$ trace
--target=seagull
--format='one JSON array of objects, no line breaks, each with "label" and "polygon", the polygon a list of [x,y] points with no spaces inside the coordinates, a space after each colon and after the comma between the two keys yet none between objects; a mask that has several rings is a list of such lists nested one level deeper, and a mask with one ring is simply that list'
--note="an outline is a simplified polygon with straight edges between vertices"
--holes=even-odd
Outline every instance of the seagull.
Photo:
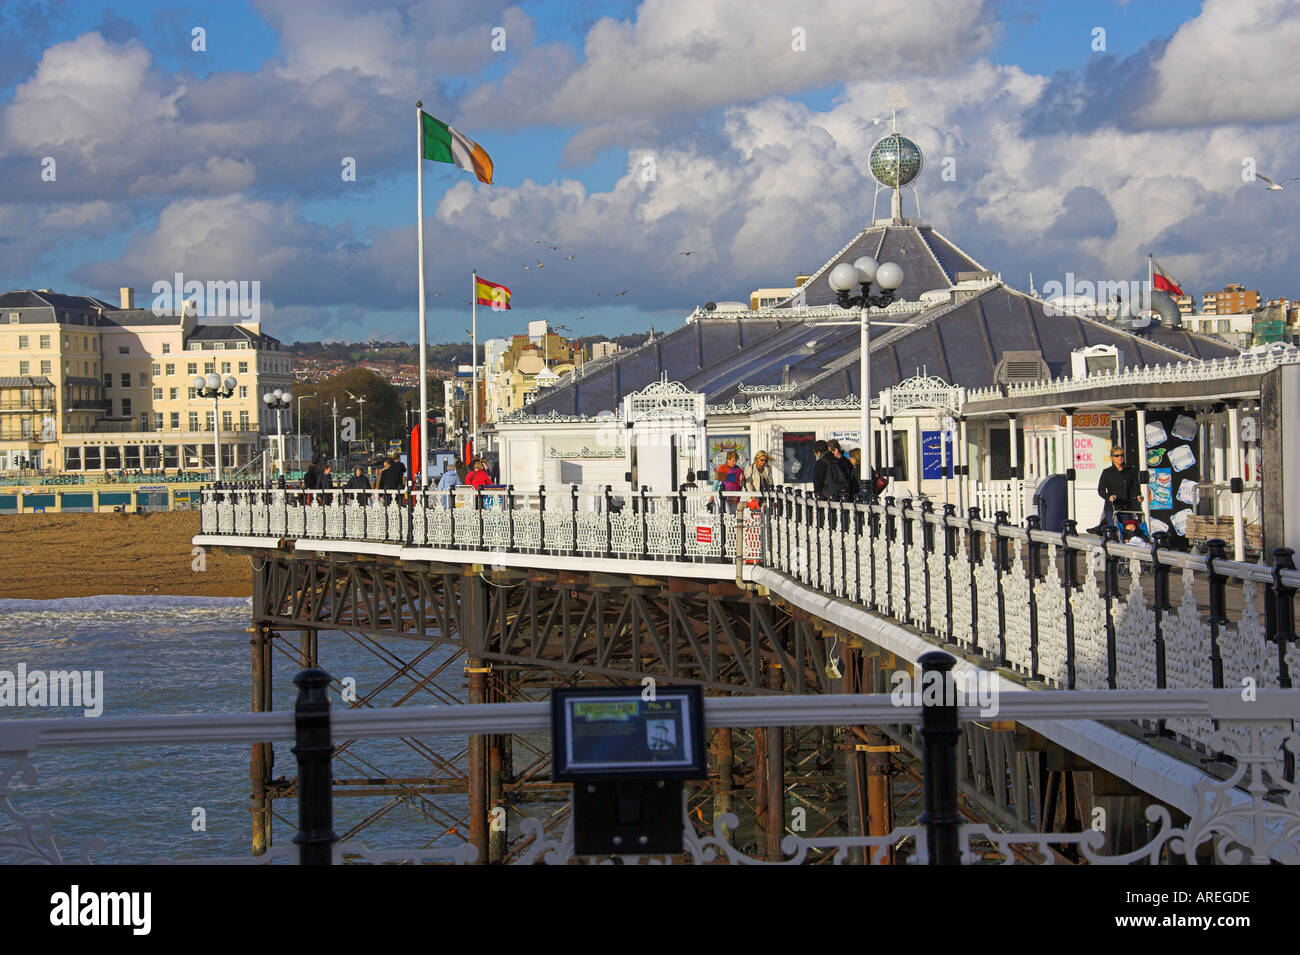
[{"label": "seagull", "polygon": [[575,258],[576,254],[571,254],[567,256],[566,255],[566,260],[571,260]]},{"label": "seagull", "polygon": [[1270,191],[1283,191],[1284,185],[1290,182],[1297,181],[1300,177],[1293,177],[1282,180],[1279,184],[1265,176],[1257,173],[1255,177],[1269,184],[1266,189]]},{"label": "seagull", "polygon": [[585,315],[581,316],[579,316],[575,319],[576,321],[580,321],[584,319]]},{"label": "seagull", "polygon": [[679,250],[678,254],[686,255],[688,256],[694,254],[694,250]]},{"label": "seagull", "polygon": [[544,265],[540,259],[536,259],[537,264],[537,268],[540,270],[544,269]]},{"label": "seagull", "polygon": [[619,297],[628,294],[626,293],[630,290],[624,290],[620,291],[615,297]]},{"label": "seagull", "polygon": [[545,240],[543,239],[536,239],[535,242],[537,244],[544,244]]},{"label": "seagull", "polygon": [[528,264],[523,264],[522,267],[525,270],[531,270],[531,266],[527,265]]},{"label": "seagull", "polygon": [[548,247],[551,250],[558,250],[558,246],[553,245]]}]

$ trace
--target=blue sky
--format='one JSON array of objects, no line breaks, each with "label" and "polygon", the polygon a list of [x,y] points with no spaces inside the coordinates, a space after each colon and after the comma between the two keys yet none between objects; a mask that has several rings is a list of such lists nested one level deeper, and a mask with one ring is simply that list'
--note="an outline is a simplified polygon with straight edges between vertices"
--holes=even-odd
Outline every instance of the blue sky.
[{"label": "blue sky", "polygon": [[[565,323],[578,335],[673,327],[699,302],[737,298],[819,266],[871,217],[867,156],[890,86],[903,84],[910,102],[901,126],[928,155],[918,188],[923,218],[1018,288],[1074,274],[1092,280],[1136,278],[1151,251],[1195,293],[1239,280],[1271,297],[1296,296],[1292,192],[1271,193],[1241,177],[1247,165],[1278,178],[1300,145],[1300,93],[1276,77],[1289,75],[1300,15],[1286,0],[1058,3],[1026,0],[885,0],[815,5],[709,0],[556,3],[236,0],[218,3],[32,3],[0,7],[0,245],[5,288],[48,287],[111,298],[126,283],[143,299],[156,280],[173,276],[261,281],[265,330],[284,339],[415,337],[414,99],[485,146],[497,166],[492,187],[447,165],[423,164],[431,339],[463,339],[471,267],[515,290],[515,311],[483,318],[482,334],[512,331],[533,317]],[[339,175],[346,157],[356,160],[356,182]],[[492,49],[493,28],[504,29],[505,51]],[[48,158],[59,170],[53,182],[40,177]],[[194,28],[202,28],[205,50],[192,50]]]}]

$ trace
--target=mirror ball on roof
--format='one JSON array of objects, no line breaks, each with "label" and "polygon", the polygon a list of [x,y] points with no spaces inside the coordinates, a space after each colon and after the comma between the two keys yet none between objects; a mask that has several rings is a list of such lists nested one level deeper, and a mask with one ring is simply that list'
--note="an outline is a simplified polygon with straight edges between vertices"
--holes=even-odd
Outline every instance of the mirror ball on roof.
[{"label": "mirror ball on roof", "polygon": [[872,148],[870,155],[870,166],[872,174],[877,181],[886,186],[896,187],[909,185],[918,177],[923,165],[923,158],[920,149],[910,139],[894,133],[879,140]]}]

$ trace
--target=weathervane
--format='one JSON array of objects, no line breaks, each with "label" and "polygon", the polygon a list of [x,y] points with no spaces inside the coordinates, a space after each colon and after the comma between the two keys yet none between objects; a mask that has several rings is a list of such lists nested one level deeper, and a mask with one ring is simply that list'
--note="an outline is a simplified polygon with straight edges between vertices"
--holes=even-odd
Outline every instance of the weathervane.
[{"label": "weathervane", "polygon": [[902,224],[901,189],[911,184],[918,217],[920,217],[919,198],[914,183],[923,168],[923,156],[918,146],[911,140],[897,132],[897,112],[908,107],[905,89],[899,84],[889,89],[886,106],[891,112],[891,132],[873,145],[869,159],[871,172],[877,183],[873,200],[872,219],[874,225],[877,198],[882,190],[891,190],[891,202],[890,219],[885,224]]}]

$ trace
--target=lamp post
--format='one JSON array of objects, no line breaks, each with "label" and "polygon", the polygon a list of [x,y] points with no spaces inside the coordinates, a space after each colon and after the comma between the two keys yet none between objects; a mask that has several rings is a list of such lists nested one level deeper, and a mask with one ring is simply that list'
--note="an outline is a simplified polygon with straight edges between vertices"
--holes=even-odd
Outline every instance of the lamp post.
[{"label": "lamp post", "polygon": [[368,444],[365,437],[364,420],[364,404],[368,399],[364,396],[359,397],[354,395],[350,392],[346,392],[351,399],[357,404],[360,410],[360,422],[359,433],[364,449],[363,454],[368,456],[370,452]]},{"label": "lamp post", "polygon": [[[858,308],[860,325],[861,445],[863,452],[863,482],[870,482],[874,459],[873,439],[870,427],[870,328],[872,324],[868,319],[868,311],[872,308],[884,309],[894,300],[894,292],[902,283],[905,274],[900,266],[891,262],[879,264],[871,256],[862,256],[852,264],[841,263],[833,268],[828,279],[831,288],[837,292],[837,304],[843,309]],[[880,295],[871,295],[870,289],[873,282],[882,290]],[[855,284],[860,285],[860,294],[853,296],[848,294]]]},{"label": "lamp post", "polygon": [[202,398],[212,398],[214,402],[214,450],[215,480],[219,483],[222,479],[222,467],[220,445],[220,422],[219,399],[230,398],[234,393],[238,381],[232,376],[227,376],[223,379],[216,372],[202,376],[196,376],[191,380],[197,395]]},{"label": "lamp post", "polygon": [[277,432],[277,445],[279,464],[279,472],[282,477],[286,473],[285,458],[285,453],[281,423],[281,412],[292,407],[293,395],[288,391],[277,388],[273,391],[263,395],[263,400],[269,409],[275,412]]},{"label": "lamp post", "polygon": [[302,426],[301,401],[307,396],[299,395],[296,399],[297,406],[296,410],[297,414],[297,418],[296,422],[297,432],[295,454],[295,461],[299,463],[302,459],[301,450]]}]

